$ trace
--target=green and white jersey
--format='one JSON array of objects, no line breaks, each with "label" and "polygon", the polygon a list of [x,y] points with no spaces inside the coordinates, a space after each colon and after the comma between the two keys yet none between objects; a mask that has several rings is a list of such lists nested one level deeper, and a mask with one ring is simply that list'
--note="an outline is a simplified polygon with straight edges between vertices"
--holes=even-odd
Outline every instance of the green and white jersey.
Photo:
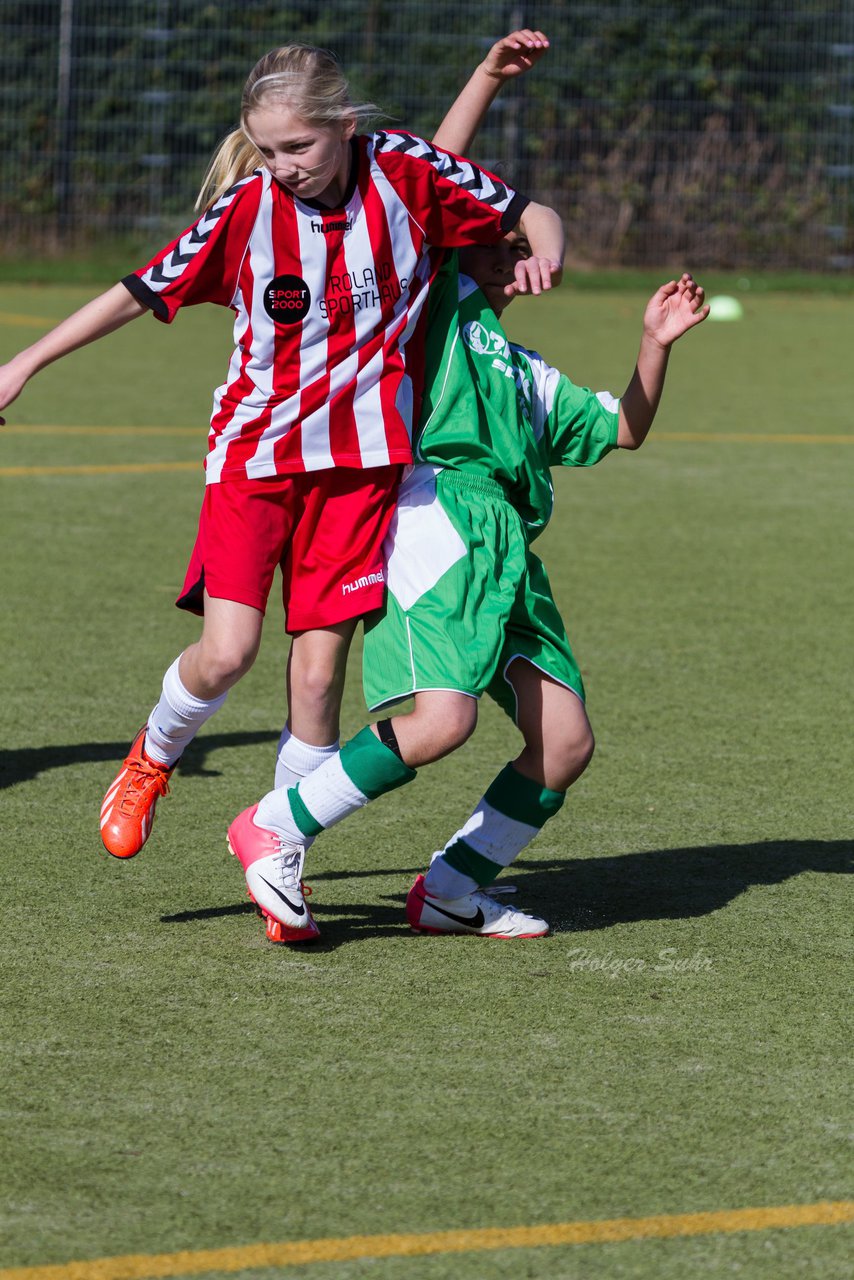
[{"label": "green and white jersey", "polygon": [[532,351],[510,342],[483,294],[472,280],[459,274],[455,253],[441,270],[431,290],[426,349],[425,394],[413,451],[417,462],[496,480],[525,523],[529,542],[541,532],[552,514],[553,496],[550,466],[591,466],[616,447],[619,401],[606,392],[596,393],[576,385]]}]

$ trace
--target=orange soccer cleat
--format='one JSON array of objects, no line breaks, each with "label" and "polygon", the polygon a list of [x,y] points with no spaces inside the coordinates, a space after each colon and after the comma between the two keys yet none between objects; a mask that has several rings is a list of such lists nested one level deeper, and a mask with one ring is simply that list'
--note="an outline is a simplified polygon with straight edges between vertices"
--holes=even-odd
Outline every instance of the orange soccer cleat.
[{"label": "orange soccer cleat", "polygon": [[167,767],[151,760],[145,754],[143,748],[147,726],[143,726],[134,740],[121,769],[108,790],[102,803],[100,819],[101,837],[105,847],[112,856],[125,859],[136,856],[150,835],[157,799],[169,791],[168,780],[175,766]]}]

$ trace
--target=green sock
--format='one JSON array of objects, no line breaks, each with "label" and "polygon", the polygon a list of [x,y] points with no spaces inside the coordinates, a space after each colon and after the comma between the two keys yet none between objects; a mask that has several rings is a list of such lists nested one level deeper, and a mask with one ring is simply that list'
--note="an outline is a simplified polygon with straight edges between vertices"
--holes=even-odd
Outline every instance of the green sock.
[{"label": "green sock", "polygon": [[520,774],[512,764],[507,764],[492,783],[468,820],[433,861],[426,878],[427,891],[443,898],[455,898],[491,884],[496,878],[538,834],[545,822],[561,808],[567,793],[550,790]]},{"label": "green sock", "polygon": [[397,755],[380,741],[369,727],[365,727],[335,754],[293,788],[281,788],[268,794],[259,805],[257,820],[260,825],[276,831],[290,841],[303,843],[378,797],[414,779],[417,773],[403,763]]}]

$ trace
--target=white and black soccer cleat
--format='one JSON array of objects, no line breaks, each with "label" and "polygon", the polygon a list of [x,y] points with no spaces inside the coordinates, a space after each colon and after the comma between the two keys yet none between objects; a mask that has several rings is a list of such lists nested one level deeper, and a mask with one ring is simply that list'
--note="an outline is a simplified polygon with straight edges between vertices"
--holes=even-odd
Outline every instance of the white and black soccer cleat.
[{"label": "white and black soccer cleat", "polygon": [[426,891],[424,875],[419,875],[408,894],[406,906],[407,919],[412,929],[420,932],[436,934],[452,933],[498,938],[533,938],[545,936],[550,928],[545,920],[505,906],[488,891],[479,890],[452,900],[437,898]]}]

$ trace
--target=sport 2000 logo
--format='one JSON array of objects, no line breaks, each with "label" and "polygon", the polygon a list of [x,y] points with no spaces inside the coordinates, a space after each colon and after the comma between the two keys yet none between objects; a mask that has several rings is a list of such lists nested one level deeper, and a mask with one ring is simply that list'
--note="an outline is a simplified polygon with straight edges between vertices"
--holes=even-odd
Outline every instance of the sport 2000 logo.
[{"label": "sport 2000 logo", "polygon": [[302,321],[307,316],[311,301],[311,295],[307,283],[301,278],[295,275],[285,274],[273,278],[263,290],[263,301],[266,312],[275,323],[285,325],[295,324]]}]

